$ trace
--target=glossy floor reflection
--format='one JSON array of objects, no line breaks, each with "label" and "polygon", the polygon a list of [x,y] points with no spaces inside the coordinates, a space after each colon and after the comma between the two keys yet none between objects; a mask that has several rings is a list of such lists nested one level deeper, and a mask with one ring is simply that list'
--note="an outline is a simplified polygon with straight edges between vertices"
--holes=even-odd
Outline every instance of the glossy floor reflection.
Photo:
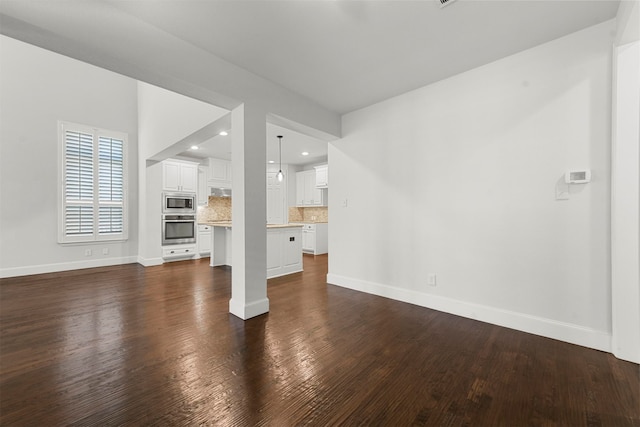
[{"label": "glossy floor reflection", "polygon": [[615,359],[612,355],[326,284],[327,256],[305,256],[305,272],[269,280],[270,313],[244,322],[228,313],[231,269],[227,267],[210,268],[205,260],[179,262],[148,268],[130,265],[0,280],[0,425],[236,425],[241,426],[338,425],[596,425],[611,426],[640,425],[640,379],[637,365]]}]

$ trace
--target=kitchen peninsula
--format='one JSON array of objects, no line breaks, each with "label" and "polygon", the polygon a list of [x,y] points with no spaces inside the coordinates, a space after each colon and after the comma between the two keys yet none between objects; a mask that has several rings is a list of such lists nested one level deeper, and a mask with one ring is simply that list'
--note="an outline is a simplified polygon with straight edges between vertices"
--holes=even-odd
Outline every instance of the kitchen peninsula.
[{"label": "kitchen peninsula", "polygon": [[[302,224],[268,224],[266,228],[267,236],[266,240],[267,262],[267,279],[303,271],[302,254]],[[212,226],[210,263],[211,267],[225,265],[232,266],[232,225],[231,221],[206,221],[199,224]]]}]

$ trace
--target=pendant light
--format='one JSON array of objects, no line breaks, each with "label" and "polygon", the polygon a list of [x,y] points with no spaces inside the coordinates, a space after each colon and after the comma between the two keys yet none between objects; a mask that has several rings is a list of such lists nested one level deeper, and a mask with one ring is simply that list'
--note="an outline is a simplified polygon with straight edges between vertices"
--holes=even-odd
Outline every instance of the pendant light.
[{"label": "pendant light", "polygon": [[279,171],[276,176],[276,177],[279,182],[282,182],[284,178],[284,175],[282,171],[282,167],[281,154],[282,154],[281,147],[281,141],[283,136],[281,135],[277,136],[277,137],[279,140]]}]

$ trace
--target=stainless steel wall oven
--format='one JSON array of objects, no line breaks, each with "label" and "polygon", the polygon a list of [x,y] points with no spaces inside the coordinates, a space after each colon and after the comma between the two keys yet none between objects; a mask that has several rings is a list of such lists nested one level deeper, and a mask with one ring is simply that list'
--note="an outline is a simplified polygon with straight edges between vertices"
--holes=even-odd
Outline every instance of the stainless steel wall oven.
[{"label": "stainless steel wall oven", "polygon": [[187,244],[195,243],[197,228],[195,215],[166,214],[162,216],[162,245]]}]

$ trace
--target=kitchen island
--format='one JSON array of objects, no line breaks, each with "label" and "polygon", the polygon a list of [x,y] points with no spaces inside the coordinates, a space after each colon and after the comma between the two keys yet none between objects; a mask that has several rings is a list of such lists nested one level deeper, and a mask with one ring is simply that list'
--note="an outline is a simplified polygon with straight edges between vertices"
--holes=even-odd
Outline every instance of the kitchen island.
[{"label": "kitchen island", "polygon": [[[266,240],[267,269],[266,274],[267,279],[303,271],[302,254],[302,224],[270,224],[266,226],[267,235]],[[232,266],[232,221],[216,221],[214,222],[200,222],[200,224],[212,226],[210,263],[211,267],[225,265]]]}]

